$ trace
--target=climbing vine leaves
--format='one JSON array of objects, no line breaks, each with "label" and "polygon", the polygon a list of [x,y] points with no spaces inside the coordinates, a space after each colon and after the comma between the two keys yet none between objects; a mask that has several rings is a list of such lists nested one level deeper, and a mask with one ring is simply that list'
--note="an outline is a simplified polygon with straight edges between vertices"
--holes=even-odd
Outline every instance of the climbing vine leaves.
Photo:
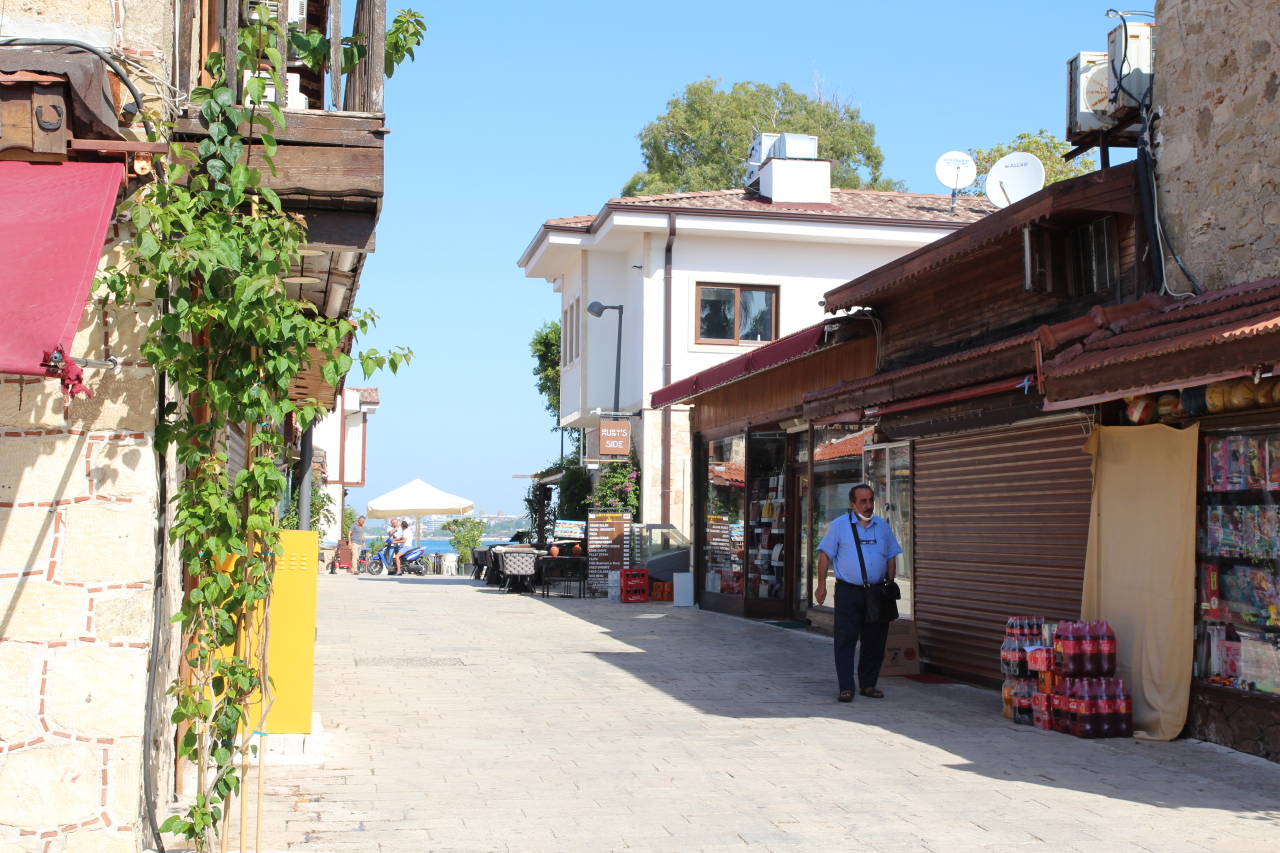
[{"label": "climbing vine leaves", "polygon": [[[205,64],[213,85],[192,91],[208,133],[195,147],[170,143],[168,158],[157,158],[157,177],[125,205],[137,233],[120,266],[106,271],[103,280],[117,300],[153,299],[159,307],[143,352],[171,389],[156,431],[159,448],[172,448],[185,475],[172,499],[175,518],[170,531],[187,572],[187,593],[174,620],[181,623],[186,670],[169,688],[182,735],[177,751],[197,767],[197,794],[185,813],[168,819],[160,829],[189,838],[199,852],[210,850],[224,820],[226,805],[241,785],[236,766],[244,767],[253,749],[249,743],[270,704],[270,681],[264,675],[265,617],[280,529],[277,516],[286,487],[285,423],[304,429],[326,411],[318,400],[291,401],[289,389],[302,370],[319,363],[322,377],[335,388],[358,359],[367,374],[386,365],[393,372],[413,356],[407,349],[349,355],[352,339],[377,319],[369,312],[345,319],[326,318],[308,302],[290,298],[283,282],[305,239],[304,226],[263,183],[263,170],[270,170],[285,116],[266,96],[267,82],[282,92],[279,24],[270,18],[242,28],[234,58],[213,54]],[[230,476],[225,433],[230,424],[244,425],[249,449]],[[237,80],[246,80],[240,98],[234,89]]]}]

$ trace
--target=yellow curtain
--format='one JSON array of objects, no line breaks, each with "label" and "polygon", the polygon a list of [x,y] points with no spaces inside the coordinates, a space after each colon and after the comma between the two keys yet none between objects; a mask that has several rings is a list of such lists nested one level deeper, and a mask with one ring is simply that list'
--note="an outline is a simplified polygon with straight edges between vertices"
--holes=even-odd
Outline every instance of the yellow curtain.
[{"label": "yellow curtain", "polygon": [[1182,430],[1162,425],[1097,428],[1083,450],[1093,456],[1094,483],[1081,618],[1109,622],[1117,637],[1118,671],[1132,694],[1135,736],[1168,741],[1178,736],[1186,721],[1192,672],[1195,589],[1195,544],[1198,425]]}]

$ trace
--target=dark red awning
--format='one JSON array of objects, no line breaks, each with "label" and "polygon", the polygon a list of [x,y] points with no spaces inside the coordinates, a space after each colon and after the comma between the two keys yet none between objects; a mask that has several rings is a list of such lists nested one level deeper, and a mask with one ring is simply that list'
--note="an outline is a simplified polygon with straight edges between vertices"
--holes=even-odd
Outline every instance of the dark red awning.
[{"label": "dark red awning", "polygon": [[818,349],[824,343],[824,321],[742,355],[659,389],[651,395],[651,407],[659,408],[688,398],[722,385],[770,368]]},{"label": "dark red awning", "polygon": [[124,167],[119,163],[30,163],[19,161],[0,161],[0,373],[46,376],[51,374],[41,365],[45,354],[61,346],[68,354],[82,315],[113,213]]}]

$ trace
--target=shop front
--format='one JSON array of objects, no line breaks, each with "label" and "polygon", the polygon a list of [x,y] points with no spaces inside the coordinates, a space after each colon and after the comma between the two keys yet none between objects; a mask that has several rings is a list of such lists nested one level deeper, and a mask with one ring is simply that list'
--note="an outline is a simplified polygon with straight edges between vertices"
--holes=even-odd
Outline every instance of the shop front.
[{"label": "shop front", "polygon": [[[1194,514],[1182,523],[1194,525],[1194,566],[1187,566],[1187,584],[1194,584],[1194,613],[1185,614],[1188,648],[1166,649],[1161,653],[1186,658],[1180,676],[1190,682],[1184,734],[1280,762],[1280,380],[1275,374],[1280,332],[1280,283],[1262,282],[1227,289],[1156,309],[1104,337],[1095,334],[1045,373],[1048,409],[1097,402],[1116,411],[1113,422],[1136,426],[1162,423],[1179,431],[1197,430],[1198,452],[1185,458],[1186,478],[1194,483]],[[1167,539],[1179,534],[1166,526],[1154,533],[1135,529],[1131,535]]]}]

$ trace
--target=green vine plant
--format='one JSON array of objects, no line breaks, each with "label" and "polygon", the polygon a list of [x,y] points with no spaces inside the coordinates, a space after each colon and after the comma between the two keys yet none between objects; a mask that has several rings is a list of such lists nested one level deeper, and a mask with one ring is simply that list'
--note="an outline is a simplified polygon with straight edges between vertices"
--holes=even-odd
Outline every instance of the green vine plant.
[{"label": "green vine plant", "polygon": [[[185,473],[173,499],[175,518],[170,531],[188,576],[188,592],[173,620],[181,624],[185,670],[168,688],[180,734],[178,753],[197,767],[196,795],[184,813],[167,818],[160,830],[187,838],[199,853],[207,853],[222,833],[231,797],[239,793],[254,746],[251,741],[270,708],[270,681],[265,671],[266,619],[281,525],[276,516],[287,483],[279,465],[286,451],[282,430],[290,415],[301,430],[326,413],[319,400],[290,401],[292,381],[317,358],[325,381],[336,388],[357,360],[367,375],[385,366],[395,372],[413,357],[407,348],[347,354],[351,337],[366,333],[377,317],[364,311],[348,319],[328,319],[307,302],[290,298],[282,281],[306,236],[303,224],[262,181],[262,167],[273,168],[277,132],[286,125],[284,113],[265,97],[266,79],[249,76],[240,102],[233,86],[250,70],[266,69],[279,92],[284,61],[275,46],[283,31],[271,18],[251,23],[241,31],[234,58],[211,54],[205,66],[215,84],[192,91],[208,134],[193,151],[174,142],[166,158],[156,155],[156,179],[123,205],[137,232],[120,266],[104,271],[102,281],[121,304],[153,292],[159,309],[143,348],[147,361],[161,372],[176,401],[164,404],[155,432],[158,449],[172,448]],[[229,477],[225,431],[229,424],[245,424],[249,438],[244,469]]]},{"label": "green vine plant", "polygon": [[[414,60],[414,49],[420,45],[427,28],[422,15],[411,10],[399,10],[386,34],[384,56],[384,74],[389,78],[393,76],[396,67],[407,59]],[[306,32],[293,31],[289,37],[291,46],[304,66],[313,71],[323,72],[329,64],[331,41],[323,32],[313,29]],[[367,55],[368,51],[366,35],[357,33],[342,39],[342,74],[349,74]]]}]

